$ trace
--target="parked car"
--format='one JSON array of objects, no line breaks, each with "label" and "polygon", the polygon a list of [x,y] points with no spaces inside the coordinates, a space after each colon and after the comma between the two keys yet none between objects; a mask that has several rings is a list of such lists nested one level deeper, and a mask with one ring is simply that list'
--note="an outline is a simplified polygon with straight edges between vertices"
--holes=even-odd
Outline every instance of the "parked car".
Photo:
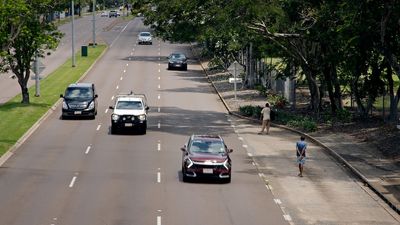
[{"label": "parked car", "polygon": [[192,135],[189,139],[188,143],[184,145],[181,149],[183,153],[182,156],[182,177],[184,182],[188,181],[191,178],[195,178],[208,177],[221,179],[231,183],[231,169],[232,165],[230,156],[229,155],[233,150],[228,148],[222,138],[218,135]]},{"label": "parked car", "polygon": [[140,32],[138,35],[138,42],[139,46],[141,44],[148,44],[152,45],[152,36],[150,32]]},{"label": "parked car", "polygon": [[181,53],[171,53],[168,57],[168,70],[176,69],[187,70],[187,58],[185,54]]},{"label": "parked car", "polygon": [[139,130],[142,134],[146,134],[147,126],[147,111],[150,109],[147,105],[146,96],[143,94],[138,94],[130,93],[128,94],[121,94],[117,95],[114,106],[110,106],[109,108],[114,110],[111,116],[111,133],[114,134],[121,130]]},{"label": "parked car", "polygon": [[118,14],[116,10],[110,10],[109,12],[109,16],[108,14],[109,18],[114,17],[118,17]]},{"label": "parked car", "polygon": [[75,83],[69,85],[66,89],[64,95],[60,93],[60,97],[63,98],[62,109],[62,113],[61,118],[64,119],[67,117],[75,117],[80,116],[91,117],[93,120],[97,114],[97,100],[98,96],[96,92],[95,85],[92,83]]}]

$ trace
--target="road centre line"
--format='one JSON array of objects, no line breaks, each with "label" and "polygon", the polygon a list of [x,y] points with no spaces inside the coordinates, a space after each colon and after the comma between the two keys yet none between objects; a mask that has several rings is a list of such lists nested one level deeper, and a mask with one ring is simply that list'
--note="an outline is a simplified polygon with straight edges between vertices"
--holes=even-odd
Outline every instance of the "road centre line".
[{"label": "road centre line", "polygon": [[72,188],[74,185],[76,181],[77,177],[75,176],[74,176],[71,181],[69,185],[69,188]]},{"label": "road centre line", "polygon": [[160,99],[160,94],[158,94],[158,99]]},{"label": "road centre line", "polygon": [[114,98],[114,96],[112,96],[111,99],[112,101]]},{"label": "road centre line", "polygon": [[159,121],[158,123],[158,127],[160,130],[161,125]]},{"label": "road centre line", "polygon": [[157,146],[157,150],[160,151],[161,151],[161,143],[158,143]]},{"label": "road centre line", "polygon": [[[159,172],[157,172],[157,183],[161,183],[161,173]],[[159,167],[159,169],[160,169],[160,168]]]},{"label": "road centre line", "polygon": [[119,88],[118,84],[116,87],[117,91]]},{"label": "road centre line", "polygon": [[88,146],[85,152],[85,154],[88,154],[91,148],[91,146]]},{"label": "road centre line", "polygon": [[105,114],[107,114],[109,109],[108,108],[105,110]]},{"label": "road centre line", "polygon": [[96,129],[97,131],[100,130],[101,126],[101,124],[99,124]]},{"label": "road centre line", "polygon": [[123,79],[122,75],[120,78],[121,82]]}]

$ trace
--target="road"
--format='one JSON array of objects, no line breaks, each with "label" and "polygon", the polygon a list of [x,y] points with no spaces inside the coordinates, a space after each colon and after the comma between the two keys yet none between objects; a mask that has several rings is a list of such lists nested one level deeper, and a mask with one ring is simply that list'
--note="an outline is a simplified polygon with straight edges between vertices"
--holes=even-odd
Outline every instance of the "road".
[{"label": "road", "polygon": [[[195,61],[191,60],[188,71],[167,71],[166,56],[173,51],[182,51],[190,55],[190,46],[156,41],[150,46],[135,45],[138,32],[148,30],[142,23],[140,17],[117,26],[101,35],[111,47],[83,81],[95,83],[99,94],[99,113],[95,120],[60,120],[60,105],[0,169],[0,224],[9,225],[129,225],[148,224],[199,225],[250,225],[269,224],[273,225],[288,224],[281,209],[274,201],[274,197],[265,187],[256,170],[232,127],[225,109],[203,74],[201,68]],[[229,147],[234,149],[232,156],[233,164],[232,183],[226,184],[207,182],[183,183],[180,176],[181,158],[180,148],[187,141],[190,135],[195,133],[217,133],[223,136]],[[150,107],[148,123],[149,127],[146,135],[123,134],[119,135],[111,135],[109,130],[111,110],[107,109],[113,102],[113,96],[120,92],[131,91],[146,94]]]}]

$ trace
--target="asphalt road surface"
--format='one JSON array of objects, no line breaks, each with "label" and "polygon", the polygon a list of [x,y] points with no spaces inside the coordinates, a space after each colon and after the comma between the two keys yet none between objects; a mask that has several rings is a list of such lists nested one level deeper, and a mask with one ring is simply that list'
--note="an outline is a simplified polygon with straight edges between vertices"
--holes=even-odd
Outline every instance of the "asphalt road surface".
[{"label": "asphalt road surface", "polygon": [[[0,225],[159,225],[163,224],[176,225],[273,225],[288,224],[281,209],[276,203],[252,164],[231,126],[225,109],[204,76],[200,67],[194,60],[190,60],[188,71],[168,71],[166,56],[173,51],[182,51],[191,56],[189,46],[162,42],[158,40],[153,41],[153,45],[136,45],[137,32],[149,30],[142,23],[140,17],[119,25],[108,31],[104,36],[111,47],[83,81],[95,83],[99,94],[99,105],[98,114],[95,120],[60,120],[60,105],[0,169]],[[232,182],[228,184],[207,181],[188,183],[183,183],[180,175],[181,161],[181,148],[191,134],[214,133],[222,135],[229,147],[234,149],[232,156],[233,163]],[[113,104],[113,95],[130,91],[146,94],[150,108],[148,122],[148,130],[146,135],[126,134],[110,135],[110,118],[112,111],[107,108]]]}]

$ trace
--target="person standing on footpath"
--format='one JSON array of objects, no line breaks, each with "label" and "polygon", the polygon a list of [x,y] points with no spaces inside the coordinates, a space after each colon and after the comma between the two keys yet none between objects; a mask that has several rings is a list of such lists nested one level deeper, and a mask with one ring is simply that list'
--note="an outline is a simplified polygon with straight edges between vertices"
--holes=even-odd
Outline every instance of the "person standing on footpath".
[{"label": "person standing on footpath", "polygon": [[270,124],[270,115],[271,111],[270,104],[268,102],[264,105],[266,106],[262,109],[260,117],[262,117],[262,128],[260,132],[257,134],[263,134],[265,129],[266,129],[266,133],[269,134]]},{"label": "person standing on footpath", "polygon": [[303,172],[306,156],[307,143],[305,141],[305,137],[303,136],[301,136],[299,141],[296,142],[296,151],[297,161],[299,169],[299,173],[298,175],[299,177],[303,177]]}]

